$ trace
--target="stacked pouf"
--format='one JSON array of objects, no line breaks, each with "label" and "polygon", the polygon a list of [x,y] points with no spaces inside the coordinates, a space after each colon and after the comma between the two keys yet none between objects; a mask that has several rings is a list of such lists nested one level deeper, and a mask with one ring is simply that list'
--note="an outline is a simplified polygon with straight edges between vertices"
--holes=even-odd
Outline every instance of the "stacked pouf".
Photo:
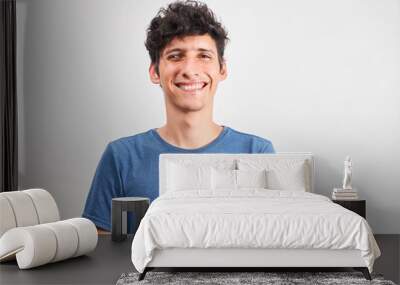
[{"label": "stacked pouf", "polygon": [[90,220],[83,218],[76,218],[60,221],[60,217],[57,205],[50,193],[43,189],[28,189],[30,190],[6,192],[0,193],[0,210],[1,214],[0,233],[0,261],[7,261],[16,258],[18,265],[20,269],[27,269],[49,263],[55,262],[85,254],[95,249],[98,240],[96,227]]}]

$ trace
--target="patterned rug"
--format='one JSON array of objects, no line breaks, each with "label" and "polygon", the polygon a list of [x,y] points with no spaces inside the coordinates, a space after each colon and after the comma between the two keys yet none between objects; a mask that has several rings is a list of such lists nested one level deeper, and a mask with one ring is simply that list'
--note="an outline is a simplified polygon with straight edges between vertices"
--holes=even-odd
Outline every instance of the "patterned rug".
[{"label": "patterned rug", "polygon": [[132,273],[122,274],[116,283],[117,285],[152,284],[162,285],[165,284],[180,285],[193,284],[211,284],[215,285],[220,284],[224,285],[243,284],[291,285],[304,284],[327,284],[331,285],[364,284],[395,285],[393,281],[385,280],[381,274],[372,274],[372,281],[366,280],[361,272],[163,272],[149,271],[142,281],[138,281],[139,273]]}]

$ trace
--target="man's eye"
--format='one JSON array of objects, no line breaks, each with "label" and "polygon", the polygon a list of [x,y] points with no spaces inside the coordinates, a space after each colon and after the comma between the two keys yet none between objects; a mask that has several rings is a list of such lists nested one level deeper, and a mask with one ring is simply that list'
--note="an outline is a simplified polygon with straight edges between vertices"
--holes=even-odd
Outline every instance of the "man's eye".
[{"label": "man's eye", "polygon": [[167,59],[176,60],[180,58],[180,56],[178,55],[171,55],[167,57],[169,58]]},{"label": "man's eye", "polygon": [[211,59],[211,56],[210,56],[206,54],[202,54],[200,57],[202,58]]}]

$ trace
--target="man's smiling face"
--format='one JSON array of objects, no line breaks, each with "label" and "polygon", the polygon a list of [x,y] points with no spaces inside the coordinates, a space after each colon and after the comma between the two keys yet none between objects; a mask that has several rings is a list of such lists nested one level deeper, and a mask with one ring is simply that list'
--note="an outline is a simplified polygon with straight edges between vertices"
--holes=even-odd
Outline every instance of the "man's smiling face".
[{"label": "man's smiling face", "polygon": [[156,84],[160,84],[164,92],[167,105],[170,104],[184,112],[188,112],[199,111],[206,107],[212,108],[213,98],[217,88],[218,83],[226,78],[227,74],[225,62],[220,65],[216,44],[214,40],[207,34],[203,35],[187,36],[180,39],[176,37],[165,47],[160,56],[159,67],[159,76],[156,72],[154,64],[151,65],[149,71],[152,82]]}]

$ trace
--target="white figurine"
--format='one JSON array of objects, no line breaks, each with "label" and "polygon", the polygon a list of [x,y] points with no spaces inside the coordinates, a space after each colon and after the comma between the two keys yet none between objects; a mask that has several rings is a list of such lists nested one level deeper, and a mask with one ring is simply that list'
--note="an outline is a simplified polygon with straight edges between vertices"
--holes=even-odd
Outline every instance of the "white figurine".
[{"label": "white figurine", "polygon": [[344,162],[344,174],[343,185],[343,189],[350,190],[352,189],[351,182],[352,184],[352,161],[350,156],[347,156]]}]

